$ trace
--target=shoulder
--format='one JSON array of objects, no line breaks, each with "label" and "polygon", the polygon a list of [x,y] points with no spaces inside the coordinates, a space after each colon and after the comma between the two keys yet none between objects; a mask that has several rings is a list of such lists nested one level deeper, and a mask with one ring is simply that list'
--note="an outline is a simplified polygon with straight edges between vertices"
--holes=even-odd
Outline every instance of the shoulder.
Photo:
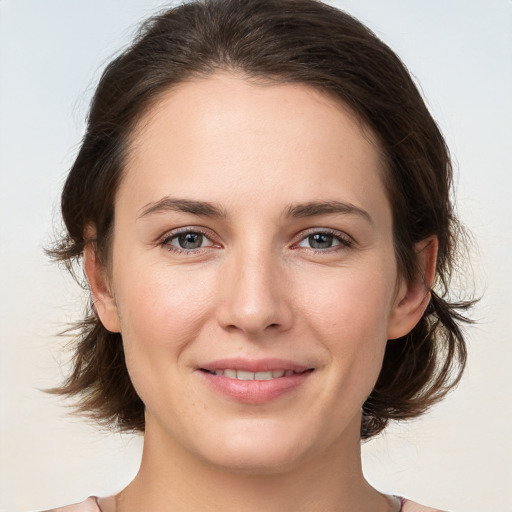
[{"label": "shoulder", "polygon": [[406,499],[403,500],[403,505],[401,511],[402,512],[444,512],[439,509],[424,506]]},{"label": "shoulder", "polygon": [[101,512],[98,506],[97,501],[95,497],[90,497],[84,501],[80,503],[75,504],[44,511],[42,512]]}]

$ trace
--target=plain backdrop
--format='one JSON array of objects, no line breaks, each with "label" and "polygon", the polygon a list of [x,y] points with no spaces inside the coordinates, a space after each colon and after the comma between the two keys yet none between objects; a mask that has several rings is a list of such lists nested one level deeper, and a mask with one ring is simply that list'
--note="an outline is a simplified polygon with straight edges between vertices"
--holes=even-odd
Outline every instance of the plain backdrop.
[{"label": "plain backdrop", "polygon": [[[57,230],[59,192],[82,135],[89,100],[103,66],[130,39],[140,21],[166,4],[153,0],[0,0],[0,404],[0,512],[30,511],[80,501],[90,494],[105,495],[121,489],[136,473],[140,456],[141,438],[103,433],[70,415],[61,399],[44,394],[38,389],[58,384],[64,375],[66,358],[57,332],[78,317],[86,297],[65,273],[47,260],[42,251]],[[484,297],[474,313],[479,324],[469,330],[469,365],[460,387],[422,419],[395,427],[362,447],[366,476],[377,488],[455,512],[511,512],[512,398],[510,389],[512,313],[512,6],[511,0],[342,0],[330,2],[363,20],[401,56],[417,81],[452,150],[455,164],[458,212],[474,234],[477,248],[472,249],[473,270],[465,269],[467,293],[483,293]]]}]

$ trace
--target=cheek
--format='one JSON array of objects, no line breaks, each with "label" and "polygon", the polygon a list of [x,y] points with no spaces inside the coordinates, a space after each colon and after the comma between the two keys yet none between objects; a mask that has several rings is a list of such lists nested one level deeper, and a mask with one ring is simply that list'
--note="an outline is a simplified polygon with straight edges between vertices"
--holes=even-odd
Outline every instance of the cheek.
[{"label": "cheek", "polygon": [[116,298],[127,362],[131,364],[133,370],[150,366],[156,368],[167,362],[170,354],[175,361],[191,341],[197,338],[206,320],[211,315],[212,301],[212,287],[206,276],[201,279],[195,274],[178,269],[173,269],[166,265],[139,265],[132,263],[125,268],[142,269],[128,276],[121,268],[117,276]]},{"label": "cheek", "polygon": [[[183,355],[191,343],[198,338],[211,309],[211,289],[205,280],[199,280],[188,273],[174,270],[167,266],[145,265],[126,262],[125,268],[118,271],[117,278],[116,297],[120,319],[126,365],[132,382],[138,394],[149,410],[160,410],[162,406],[154,406],[164,400],[169,407],[163,407],[167,411],[183,411],[190,405],[178,394],[168,392],[173,389],[179,389],[180,379],[188,375]],[[134,272],[127,269],[141,269]]]},{"label": "cheek", "polygon": [[[301,290],[298,294],[301,298],[301,308],[304,314],[320,328],[330,330],[333,334],[337,332],[341,334],[346,333],[351,340],[358,332],[379,333],[385,336],[388,318],[391,311],[395,280],[395,274],[391,272],[389,266],[380,265],[372,267],[331,269],[327,272],[305,276]],[[361,342],[365,340],[363,335]]]},{"label": "cheek", "polygon": [[178,336],[181,329],[190,329],[207,310],[210,302],[211,288],[208,277],[196,272],[190,272],[161,263],[152,265],[142,261],[136,262],[126,264],[126,269],[139,269],[134,272],[119,272],[115,281],[121,285],[116,287],[116,297],[120,314],[122,327],[140,332],[158,332],[162,330],[172,329]]},{"label": "cheek", "polygon": [[315,287],[304,287],[302,294],[302,309],[309,325],[328,350],[332,363],[343,377],[344,385],[347,379],[357,382],[370,392],[379,374],[387,341],[387,333],[388,319],[392,304],[395,280],[392,266],[378,265],[359,269],[338,269],[336,275],[324,276],[316,276]]}]

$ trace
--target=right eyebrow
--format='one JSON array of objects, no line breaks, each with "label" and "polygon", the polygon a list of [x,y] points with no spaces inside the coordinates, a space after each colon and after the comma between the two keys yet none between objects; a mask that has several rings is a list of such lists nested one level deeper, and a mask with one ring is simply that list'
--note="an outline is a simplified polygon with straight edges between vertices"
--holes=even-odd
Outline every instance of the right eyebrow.
[{"label": "right eyebrow", "polygon": [[171,211],[174,212],[188,213],[202,216],[218,218],[227,218],[227,213],[222,208],[210,202],[185,199],[173,198],[169,196],[166,196],[157,201],[149,203],[142,208],[137,218],[140,219],[148,216],[154,214],[162,213]]}]

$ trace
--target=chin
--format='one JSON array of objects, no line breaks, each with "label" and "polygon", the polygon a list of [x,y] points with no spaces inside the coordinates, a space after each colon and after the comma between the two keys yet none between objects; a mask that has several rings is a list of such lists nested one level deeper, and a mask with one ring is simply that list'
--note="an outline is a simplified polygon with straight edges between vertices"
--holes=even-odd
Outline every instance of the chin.
[{"label": "chin", "polygon": [[317,442],[304,433],[290,431],[290,426],[278,428],[274,425],[267,425],[263,424],[251,429],[246,427],[235,433],[231,432],[217,433],[215,445],[207,441],[202,454],[211,464],[226,471],[248,474],[273,474],[287,472],[298,466],[308,458],[308,454],[318,450]]}]

